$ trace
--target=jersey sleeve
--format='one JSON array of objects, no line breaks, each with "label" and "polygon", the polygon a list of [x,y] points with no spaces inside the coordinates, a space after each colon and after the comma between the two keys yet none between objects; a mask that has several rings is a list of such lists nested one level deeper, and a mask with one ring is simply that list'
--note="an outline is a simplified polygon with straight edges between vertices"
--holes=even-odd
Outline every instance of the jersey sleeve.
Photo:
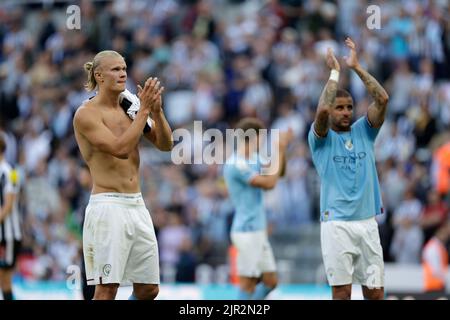
[{"label": "jersey sleeve", "polygon": [[374,128],[371,124],[367,116],[368,115],[365,116],[360,118],[355,122],[354,127],[358,129],[362,134],[365,137],[371,142],[374,143],[377,136],[379,132],[381,127],[379,128]]},{"label": "jersey sleeve", "polygon": [[251,168],[246,162],[242,161],[238,161],[234,163],[226,165],[224,171],[224,177],[227,182],[233,180],[245,183],[245,184],[249,184],[252,178],[259,174],[259,173]]},{"label": "jersey sleeve", "polygon": [[322,137],[318,135],[315,131],[314,126],[314,121],[311,125],[308,135],[308,143],[312,152],[314,152],[325,145],[327,140],[329,137],[329,132],[326,137]]}]

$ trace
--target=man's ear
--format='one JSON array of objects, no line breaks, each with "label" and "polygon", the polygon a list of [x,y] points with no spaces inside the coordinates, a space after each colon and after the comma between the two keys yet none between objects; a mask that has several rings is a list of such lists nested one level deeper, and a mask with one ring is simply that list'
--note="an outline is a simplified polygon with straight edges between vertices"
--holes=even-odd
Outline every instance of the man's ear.
[{"label": "man's ear", "polygon": [[103,77],[101,73],[102,72],[96,71],[94,74],[95,79],[97,80],[101,80]]}]

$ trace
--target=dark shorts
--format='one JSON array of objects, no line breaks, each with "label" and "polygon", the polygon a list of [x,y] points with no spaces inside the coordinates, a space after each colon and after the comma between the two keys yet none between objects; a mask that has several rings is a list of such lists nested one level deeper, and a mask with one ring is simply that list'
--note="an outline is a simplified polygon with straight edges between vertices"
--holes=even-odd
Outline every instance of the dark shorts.
[{"label": "dark shorts", "polygon": [[2,240],[0,243],[0,269],[9,269],[14,268],[16,263],[17,257],[20,251],[21,246],[21,242],[16,240]]}]

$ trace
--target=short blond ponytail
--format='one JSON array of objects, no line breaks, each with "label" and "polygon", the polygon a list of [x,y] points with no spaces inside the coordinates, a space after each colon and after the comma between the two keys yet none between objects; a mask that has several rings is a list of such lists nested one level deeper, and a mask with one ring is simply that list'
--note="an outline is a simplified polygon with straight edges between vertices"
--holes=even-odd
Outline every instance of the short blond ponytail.
[{"label": "short blond ponytail", "polygon": [[92,61],[89,61],[84,64],[84,70],[86,71],[87,75],[87,81],[84,86],[87,91],[91,91],[95,90],[97,86],[97,82],[95,78],[95,72],[96,68],[100,65],[101,59],[106,56],[118,56],[123,58],[118,52],[110,50],[106,50],[100,52],[96,55]]},{"label": "short blond ponytail", "polygon": [[94,76],[93,67],[94,63],[90,61],[84,64],[84,69],[87,73],[87,81],[84,86],[87,91],[92,91],[96,88],[97,84]]}]

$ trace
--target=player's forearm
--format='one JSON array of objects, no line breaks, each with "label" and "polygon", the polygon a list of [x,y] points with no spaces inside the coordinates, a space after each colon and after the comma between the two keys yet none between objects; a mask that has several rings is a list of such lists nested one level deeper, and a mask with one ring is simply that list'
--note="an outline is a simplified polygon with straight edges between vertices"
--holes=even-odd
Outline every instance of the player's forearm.
[{"label": "player's forearm", "polygon": [[358,75],[365,85],[369,93],[375,101],[377,108],[385,108],[387,104],[389,97],[387,93],[377,80],[359,65],[352,69],[358,74]]},{"label": "player's forearm", "polygon": [[338,82],[332,79],[329,79],[321,94],[318,105],[315,118],[315,125],[314,125],[316,133],[321,136],[325,136],[328,130],[328,126],[329,114],[333,105],[334,105],[336,96]]},{"label": "player's forearm", "polygon": [[149,115],[149,112],[144,110],[139,110],[134,120],[131,124],[129,128],[117,139],[116,146],[118,153],[121,157],[125,157],[135,148],[138,143],[143,131],[144,126],[147,122],[147,119]]},{"label": "player's forearm", "polygon": [[152,118],[155,123],[155,128],[152,128],[152,130],[155,130],[155,145],[159,150],[164,151],[169,151],[173,149],[173,144],[172,131],[164,115],[163,111],[156,113],[152,113]]},{"label": "player's forearm", "polygon": [[270,190],[275,187],[282,172],[283,168],[283,163],[285,160],[285,148],[279,144],[277,149],[277,153],[270,166],[265,168],[261,174],[254,177],[253,178],[250,183],[251,186],[259,188],[266,190]]},{"label": "player's forearm", "polygon": [[251,186],[259,188],[266,190],[270,190],[274,188],[276,184],[278,179],[278,175],[275,173],[276,174],[266,175],[258,175],[253,178],[250,183]]},{"label": "player's forearm", "polygon": [[319,100],[318,109],[325,109],[330,110],[330,109],[334,104],[336,96],[337,88],[337,84],[338,84],[335,80],[329,79],[327,83],[322,92]]}]

